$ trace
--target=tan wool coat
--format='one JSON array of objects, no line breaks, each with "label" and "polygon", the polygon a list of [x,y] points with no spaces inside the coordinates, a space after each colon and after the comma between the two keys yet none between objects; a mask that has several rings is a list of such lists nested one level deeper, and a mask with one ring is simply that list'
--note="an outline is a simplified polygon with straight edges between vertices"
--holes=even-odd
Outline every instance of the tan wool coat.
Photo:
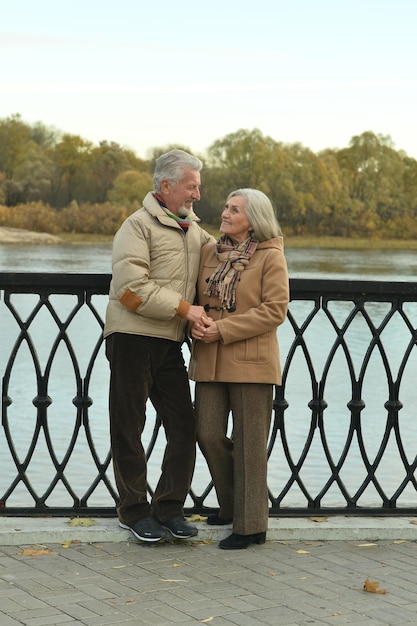
[{"label": "tan wool coat", "polygon": [[[289,281],[282,236],[260,243],[245,269],[241,273],[236,292],[236,311],[232,312],[210,309],[208,314],[216,321],[222,340],[206,344],[201,341],[193,341],[189,370],[190,379],[201,382],[243,382],[281,384],[281,371],[277,333],[277,327],[285,321],[289,298]],[[218,306],[222,304],[217,297],[208,297],[204,292],[207,286],[207,281],[218,265],[215,244],[208,243],[202,250],[197,288],[198,305]]]}]

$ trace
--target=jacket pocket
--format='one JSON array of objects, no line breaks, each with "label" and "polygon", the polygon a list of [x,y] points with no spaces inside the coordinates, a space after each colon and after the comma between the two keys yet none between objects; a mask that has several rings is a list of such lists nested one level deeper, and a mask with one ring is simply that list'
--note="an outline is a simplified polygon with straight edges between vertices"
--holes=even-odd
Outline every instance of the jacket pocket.
[{"label": "jacket pocket", "polygon": [[236,362],[257,363],[267,363],[270,359],[270,335],[268,333],[263,335],[238,342],[234,347],[234,358]]}]

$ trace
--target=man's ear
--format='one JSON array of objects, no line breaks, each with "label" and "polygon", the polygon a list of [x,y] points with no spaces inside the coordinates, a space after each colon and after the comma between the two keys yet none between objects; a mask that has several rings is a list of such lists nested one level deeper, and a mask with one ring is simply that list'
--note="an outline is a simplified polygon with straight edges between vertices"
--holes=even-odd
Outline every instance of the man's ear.
[{"label": "man's ear", "polygon": [[167,180],[163,179],[161,182],[160,186],[161,190],[162,193],[165,194],[169,193],[170,184],[169,183]]}]

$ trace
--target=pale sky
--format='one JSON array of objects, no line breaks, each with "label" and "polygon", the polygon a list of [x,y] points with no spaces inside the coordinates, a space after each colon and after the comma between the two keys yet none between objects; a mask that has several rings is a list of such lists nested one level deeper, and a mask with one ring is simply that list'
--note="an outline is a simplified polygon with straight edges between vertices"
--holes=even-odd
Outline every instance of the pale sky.
[{"label": "pale sky", "polygon": [[346,148],[351,138],[366,131],[391,136],[395,148],[417,159],[417,1],[413,0],[210,0],[199,2],[187,0],[13,0],[0,0],[0,120],[18,112],[28,124],[38,122],[93,142],[114,141],[145,159],[150,148],[179,144],[202,154],[214,141],[240,129],[257,130],[283,143],[299,142],[316,152],[324,148]]}]

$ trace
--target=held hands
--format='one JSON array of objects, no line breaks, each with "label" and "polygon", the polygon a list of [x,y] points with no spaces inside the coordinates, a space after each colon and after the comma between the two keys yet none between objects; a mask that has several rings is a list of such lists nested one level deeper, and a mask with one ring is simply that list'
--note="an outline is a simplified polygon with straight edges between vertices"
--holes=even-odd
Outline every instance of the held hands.
[{"label": "held hands", "polygon": [[220,340],[221,336],[218,330],[216,322],[211,318],[203,315],[200,320],[194,323],[191,329],[192,338],[196,340],[200,340],[205,343],[209,343],[214,342]]},{"label": "held hands", "polygon": [[191,334],[192,338],[197,340],[197,339],[208,343],[220,340],[221,336],[218,330],[216,322],[214,322],[212,318],[207,316],[206,312],[202,306],[191,305],[187,315],[187,320],[192,321]]}]

